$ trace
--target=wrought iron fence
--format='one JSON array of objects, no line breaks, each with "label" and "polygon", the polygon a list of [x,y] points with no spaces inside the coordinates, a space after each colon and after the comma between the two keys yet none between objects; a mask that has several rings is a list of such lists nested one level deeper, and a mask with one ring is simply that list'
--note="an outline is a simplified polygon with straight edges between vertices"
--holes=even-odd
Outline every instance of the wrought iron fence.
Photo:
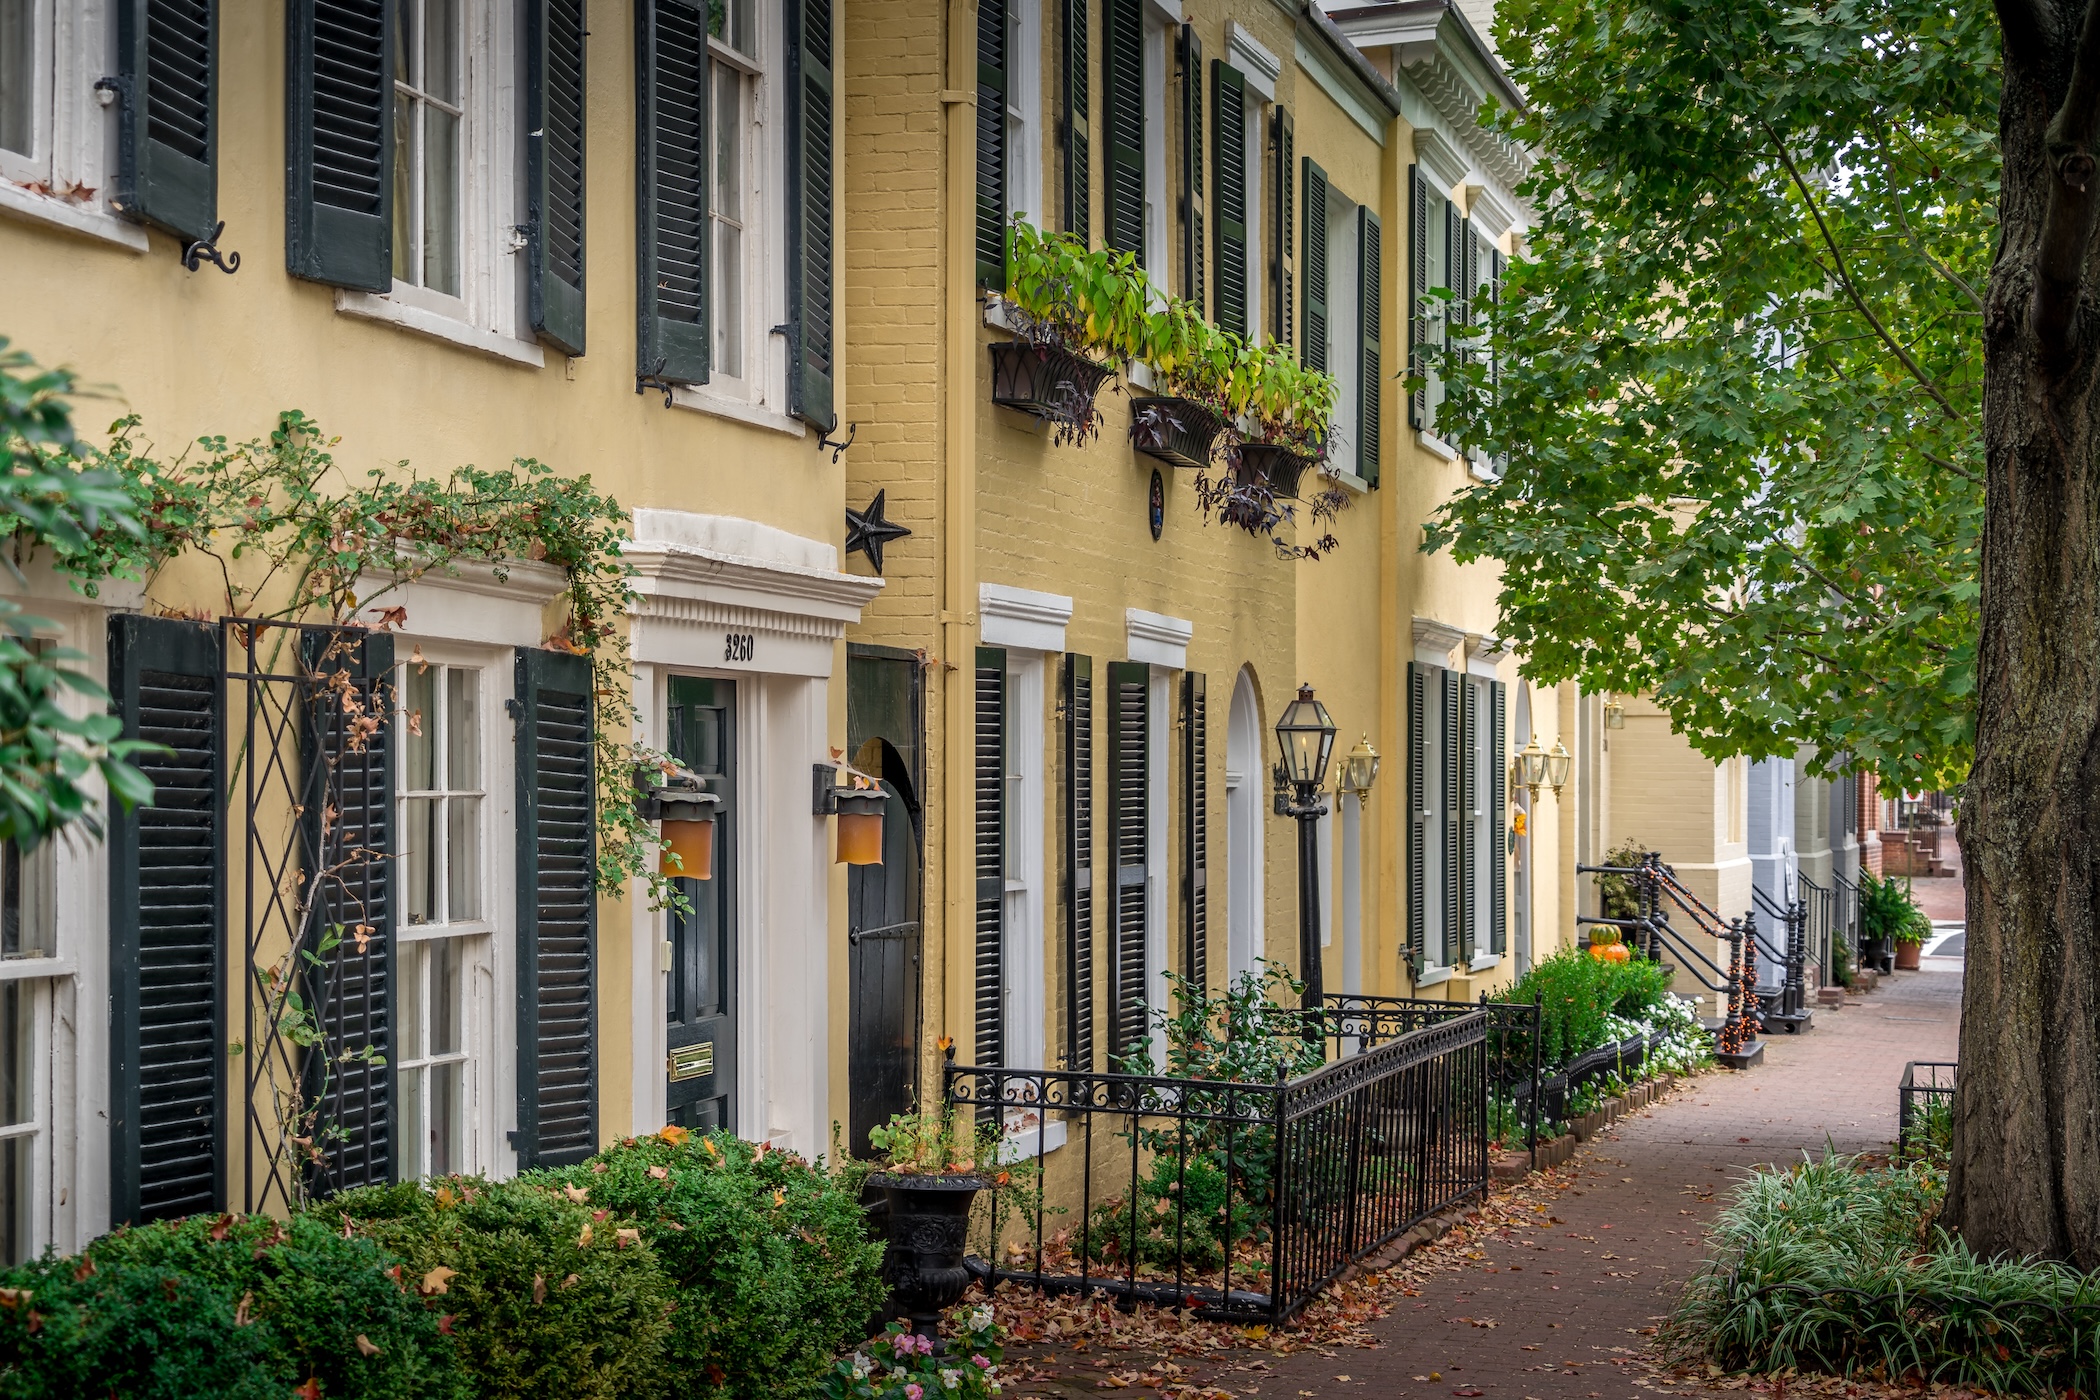
[{"label": "wrought iron fence", "polygon": [[1819,969],[1820,984],[1824,986],[1838,985],[1840,976],[1834,953],[1840,945],[1834,935],[1837,925],[1837,903],[1835,890],[1818,884],[1804,873],[1797,880],[1806,917],[1805,925],[1810,958]]},{"label": "wrought iron fence", "polygon": [[[1048,1291],[1181,1305],[1215,1316],[1274,1325],[1290,1318],[1348,1267],[1436,1212],[1486,1191],[1493,1022],[1489,1012],[1462,1005],[1299,1078],[1259,1084],[1136,1075],[949,1065],[944,1076],[945,1102],[973,1116],[989,1108],[1003,1120],[1002,1161],[1036,1158],[1044,1167],[1025,1191],[993,1179],[978,1221],[984,1248],[970,1266],[980,1278],[1012,1281]],[[1052,1213],[1070,1223],[1045,1228]]]},{"label": "wrought iron fence", "polygon": [[1511,1127],[1522,1132],[1525,1148],[1535,1162],[1540,1119],[1540,1009],[1536,1003],[1491,1001],[1485,992],[1477,1003],[1357,994],[1326,994],[1307,1014],[1317,1017],[1332,1057],[1338,1059],[1380,1045],[1424,1027],[1481,1011],[1489,1016],[1489,1068],[1492,1117],[1510,1114],[1514,1123],[1491,1123],[1491,1134],[1501,1139]]},{"label": "wrought iron fence", "polygon": [[1926,1117],[1938,1105],[1944,1104],[1951,1111],[1958,1065],[1954,1062],[1908,1062],[1899,1085],[1899,1130],[1897,1142],[1899,1156],[1911,1150],[1913,1140],[1924,1134]]},{"label": "wrought iron fence", "polygon": [[1771,935],[1753,921],[1749,927],[1775,980],[1756,989],[1764,1003],[1767,1019],[1775,1021],[1792,1033],[1808,1020],[1806,974],[1808,962],[1807,907],[1803,900],[1790,900],[1782,904],[1772,899],[1761,887],[1753,886],[1754,907],[1766,915]]}]

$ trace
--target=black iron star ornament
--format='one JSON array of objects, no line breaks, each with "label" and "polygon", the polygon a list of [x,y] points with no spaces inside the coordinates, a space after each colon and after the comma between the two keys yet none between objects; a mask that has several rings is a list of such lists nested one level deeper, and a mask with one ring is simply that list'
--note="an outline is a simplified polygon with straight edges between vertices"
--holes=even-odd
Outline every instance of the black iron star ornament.
[{"label": "black iron star ornament", "polygon": [[877,492],[865,510],[856,512],[850,508],[846,511],[846,552],[864,551],[878,576],[883,574],[883,552],[887,541],[910,536],[913,532],[906,527],[884,519],[886,488]]}]

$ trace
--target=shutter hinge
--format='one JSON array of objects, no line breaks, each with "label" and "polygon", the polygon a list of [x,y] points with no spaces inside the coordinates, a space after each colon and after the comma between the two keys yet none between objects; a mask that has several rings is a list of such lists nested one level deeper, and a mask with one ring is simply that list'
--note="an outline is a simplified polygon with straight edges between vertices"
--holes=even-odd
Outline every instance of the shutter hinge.
[{"label": "shutter hinge", "polygon": [[510,718],[516,721],[522,721],[525,716],[525,707],[523,701],[515,697],[508,697],[504,702],[506,712]]},{"label": "shutter hinge", "polygon": [[977,99],[975,92],[967,89],[942,89],[939,94],[939,99],[943,105],[962,105],[975,106]]},{"label": "shutter hinge", "polygon": [[128,98],[128,85],[122,77],[114,76],[106,76],[97,80],[93,85],[97,103],[104,108],[110,107],[121,98]]}]

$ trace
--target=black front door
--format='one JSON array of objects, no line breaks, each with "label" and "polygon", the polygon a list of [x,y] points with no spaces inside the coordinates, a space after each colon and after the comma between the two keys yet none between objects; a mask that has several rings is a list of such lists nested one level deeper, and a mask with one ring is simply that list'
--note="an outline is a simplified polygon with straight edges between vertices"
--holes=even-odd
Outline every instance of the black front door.
[{"label": "black front door", "polygon": [[884,816],[882,864],[848,867],[848,906],[850,1002],[848,1068],[851,1120],[850,1149],[858,1156],[870,1155],[869,1129],[886,1126],[892,1116],[912,1110],[917,1050],[921,943],[919,846],[913,818],[901,793],[891,780],[881,784],[888,799]]},{"label": "black front door", "polygon": [[739,833],[735,776],[734,681],[674,676],[670,682],[666,733],[670,755],[707,780],[708,790],[723,799],[717,810],[712,879],[680,879],[676,884],[692,908],[668,915],[669,967],[667,974],[667,1118],[673,1124],[697,1130],[735,1127],[733,1095],[736,1075],[735,975],[735,856]]}]

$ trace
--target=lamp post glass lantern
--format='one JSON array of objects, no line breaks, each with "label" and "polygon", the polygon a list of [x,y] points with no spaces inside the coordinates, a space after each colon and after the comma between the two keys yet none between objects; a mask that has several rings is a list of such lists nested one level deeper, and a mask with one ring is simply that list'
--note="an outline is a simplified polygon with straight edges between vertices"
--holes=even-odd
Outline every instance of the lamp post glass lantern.
[{"label": "lamp post glass lantern", "polygon": [[1558,798],[1569,778],[1572,765],[1572,755],[1561,741],[1557,740],[1554,748],[1546,759],[1546,780],[1553,788]]},{"label": "lamp post glass lantern", "polygon": [[[1277,769],[1279,814],[1294,817],[1299,824],[1300,975],[1305,985],[1302,1004],[1309,1008],[1319,1006],[1324,995],[1319,932],[1320,912],[1317,821],[1327,810],[1321,791],[1332,752],[1336,728],[1326,708],[1317,700],[1310,684],[1305,684],[1277,721],[1276,730],[1281,756]],[[1306,1020],[1306,1036],[1317,1041],[1321,1033],[1316,1021]]]}]

